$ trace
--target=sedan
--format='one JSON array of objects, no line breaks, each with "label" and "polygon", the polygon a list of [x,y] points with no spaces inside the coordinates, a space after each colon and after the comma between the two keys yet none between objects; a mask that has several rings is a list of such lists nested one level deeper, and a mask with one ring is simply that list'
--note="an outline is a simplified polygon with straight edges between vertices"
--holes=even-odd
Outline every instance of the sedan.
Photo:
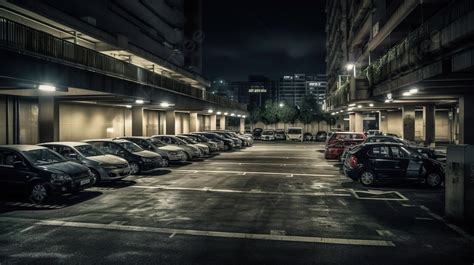
[{"label": "sedan", "polygon": [[275,134],[274,130],[265,130],[262,132],[261,139],[261,140],[266,141],[274,141],[275,139]]},{"label": "sedan", "polygon": [[[194,134],[182,134],[182,136],[185,136],[196,142],[200,143],[201,144],[206,144],[204,145],[208,146],[209,150],[211,153],[215,152],[219,150],[219,147],[217,142],[214,142],[203,136],[198,135]],[[221,142],[221,146],[223,147],[223,142]]]},{"label": "sedan", "polygon": [[79,142],[52,142],[48,143],[39,144],[39,146],[44,146],[60,154],[70,161],[85,165],[90,169],[97,181],[115,181],[126,177],[130,174],[130,170],[128,162],[120,157],[104,153],[90,144]]},{"label": "sedan", "polygon": [[199,148],[193,145],[189,144],[184,141],[173,135],[155,135],[151,137],[157,139],[168,145],[172,145],[173,146],[182,148],[185,152],[187,161],[191,160],[195,158],[198,158],[202,156],[202,153]]},{"label": "sedan", "polygon": [[430,187],[437,187],[441,185],[445,177],[445,169],[443,164],[435,160],[423,156],[419,153],[401,144],[395,143],[367,143],[353,148],[346,159],[343,166],[345,175],[350,178],[356,181],[360,181],[364,186],[373,186],[378,181],[384,180],[421,181]]},{"label": "sedan", "polygon": [[180,135],[177,136],[177,137],[185,142],[189,145],[195,146],[195,147],[199,148],[199,149],[203,155],[207,155],[210,154],[210,149],[207,145],[199,143],[186,136]]},{"label": "sedan", "polygon": [[0,147],[0,189],[5,193],[22,193],[26,192],[30,199],[35,202],[41,202],[48,198],[52,193],[70,193],[77,192],[95,184],[95,178],[91,171],[85,166],[69,161],[59,154],[45,147],[28,145],[4,145]]},{"label": "sedan", "polygon": [[118,138],[130,141],[136,144],[142,148],[149,151],[157,153],[161,155],[163,159],[163,166],[166,167],[171,163],[182,162],[186,160],[186,155],[183,149],[179,147],[167,145],[159,140],[155,138],[150,137],[138,136],[134,137],[130,136],[128,137],[122,137]]}]

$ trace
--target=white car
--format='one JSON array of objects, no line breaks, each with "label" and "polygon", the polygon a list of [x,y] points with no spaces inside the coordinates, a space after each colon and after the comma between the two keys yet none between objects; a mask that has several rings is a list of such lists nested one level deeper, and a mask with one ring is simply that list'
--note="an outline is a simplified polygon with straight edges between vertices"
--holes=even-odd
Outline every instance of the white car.
[{"label": "white car", "polygon": [[299,127],[290,127],[292,128],[288,128],[287,139],[290,141],[303,141],[303,128]]},{"label": "white car", "polygon": [[275,135],[274,130],[264,130],[263,133],[262,131],[261,140],[266,141],[274,141],[275,139]]}]

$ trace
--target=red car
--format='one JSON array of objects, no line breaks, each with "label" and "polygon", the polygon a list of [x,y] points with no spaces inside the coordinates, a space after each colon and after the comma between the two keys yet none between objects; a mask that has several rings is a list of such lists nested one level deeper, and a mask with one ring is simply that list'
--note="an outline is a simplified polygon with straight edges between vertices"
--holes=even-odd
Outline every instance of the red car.
[{"label": "red car", "polygon": [[365,133],[351,132],[334,132],[331,137],[327,139],[325,147],[325,159],[339,159],[344,150],[351,147],[351,146],[361,144],[366,138]]}]

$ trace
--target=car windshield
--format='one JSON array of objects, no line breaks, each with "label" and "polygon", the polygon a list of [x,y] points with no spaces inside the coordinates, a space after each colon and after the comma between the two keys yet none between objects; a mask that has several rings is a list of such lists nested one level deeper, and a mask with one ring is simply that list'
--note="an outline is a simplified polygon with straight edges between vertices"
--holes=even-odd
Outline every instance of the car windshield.
[{"label": "car windshield", "polygon": [[184,145],[189,144],[187,142],[183,140],[178,137],[174,137],[171,139],[173,139],[179,144]]},{"label": "car windshield", "polygon": [[119,145],[128,151],[133,153],[135,152],[139,152],[145,150],[143,149],[134,143],[130,142],[120,142]]},{"label": "car windshield", "polygon": [[184,141],[189,144],[196,144],[198,143],[194,141],[187,137],[182,136],[178,138]]},{"label": "car windshield", "polygon": [[347,140],[358,139],[362,139],[365,138],[361,135],[363,134],[352,134],[348,133],[338,134],[336,132],[335,139],[338,140]]},{"label": "car windshield", "polygon": [[83,156],[88,157],[104,155],[104,153],[99,150],[91,145],[80,145],[75,147]]},{"label": "car windshield", "polygon": [[301,129],[289,129],[288,132],[288,134],[301,134]]},{"label": "car windshield", "polygon": [[37,150],[26,151],[22,152],[25,156],[32,164],[37,166],[40,165],[45,165],[58,163],[62,162],[66,162],[67,160],[60,155],[54,152],[49,149],[35,149]]},{"label": "car windshield", "polygon": [[150,140],[152,144],[158,147],[162,147],[167,145],[166,144],[158,139],[156,138],[151,138]]}]

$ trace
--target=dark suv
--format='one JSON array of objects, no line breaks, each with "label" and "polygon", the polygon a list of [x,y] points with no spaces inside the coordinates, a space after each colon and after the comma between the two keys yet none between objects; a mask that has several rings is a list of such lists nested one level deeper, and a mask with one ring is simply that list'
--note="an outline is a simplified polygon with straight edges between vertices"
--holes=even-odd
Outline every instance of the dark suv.
[{"label": "dark suv", "polygon": [[36,202],[41,202],[54,193],[71,193],[79,191],[94,185],[96,180],[90,170],[85,166],[69,161],[57,153],[45,147],[30,145],[4,145],[0,147],[0,188],[3,193],[27,193],[30,199]]}]

